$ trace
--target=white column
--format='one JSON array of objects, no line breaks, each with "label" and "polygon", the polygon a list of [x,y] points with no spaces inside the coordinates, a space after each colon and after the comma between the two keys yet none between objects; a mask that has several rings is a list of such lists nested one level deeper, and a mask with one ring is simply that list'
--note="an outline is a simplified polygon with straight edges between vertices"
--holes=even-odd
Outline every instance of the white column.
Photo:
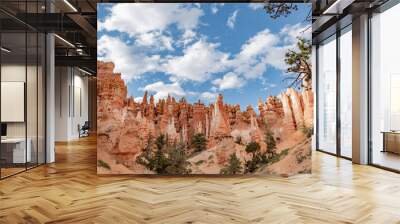
[{"label": "white column", "polygon": [[312,67],[312,86],[314,103],[314,107],[313,109],[314,113],[313,120],[314,122],[313,127],[314,133],[312,136],[312,150],[316,150],[316,129],[317,131],[316,124],[316,114],[317,110],[316,105],[317,107],[316,98],[317,100],[316,91],[316,84],[317,86],[316,79],[316,63],[317,65],[316,56],[317,52],[316,51],[316,46],[314,45],[312,45],[312,53],[311,57]]},{"label": "white column", "polygon": [[368,15],[365,14],[353,19],[352,30],[353,34],[352,35],[352,71],[353,75],[352,86],[352,93],[353,97],[352,104],[352,159],[354,163],[361,164],[368,164]]},{"label": "white column", "polygon": [[46,115],[46,147],[47,145],[46,152],[46,163],[51,163],[55,161],[55,147],[54,143],[55,123],[55,54],[54,50],[55,46],[54,39],[54,34],[47,34],[46,39],[47,50],[46,55],[46,61],[47,65],[46,72]]}]

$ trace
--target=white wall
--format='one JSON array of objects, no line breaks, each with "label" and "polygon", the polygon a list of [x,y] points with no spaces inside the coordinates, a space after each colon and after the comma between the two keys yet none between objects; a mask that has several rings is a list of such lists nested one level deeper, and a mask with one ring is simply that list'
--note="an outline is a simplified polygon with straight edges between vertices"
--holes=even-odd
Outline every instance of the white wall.
[{"label": "white wall", "polygon": [[74,106],[72,109],[72,114],[71,125],[72,129],[71,130],[71,134],[74,138],[79,137],[78,127],[77,129],[78,124],[82,126],[86,120],[87,122],[88,120],[88,78],[80,75],[75,75],[74,78],[74,93],[73,91],[74,96],[72,96],[74,100],[73,104]]},{"label": "white wall", "polygon": [[69,70],[67,67],[56,67],[55,70],[55,114],[54,112],[55,118],[55,141],[64,141],[68,140],[68,135],[69,129],[68,120],[69,114],[68,110],[69,106],[68,102],[69,98],[68,94],[69,90],[68,90],[70,82],[69,76],[67,75]]},{"label": "white wall", "polygon": [[82,75],[85,75],[75,68],[69,67],[56,67],[55,98],[55,141],[68,141],[79,138],[78,125],[83,125],[88,119],[88,78]]}]

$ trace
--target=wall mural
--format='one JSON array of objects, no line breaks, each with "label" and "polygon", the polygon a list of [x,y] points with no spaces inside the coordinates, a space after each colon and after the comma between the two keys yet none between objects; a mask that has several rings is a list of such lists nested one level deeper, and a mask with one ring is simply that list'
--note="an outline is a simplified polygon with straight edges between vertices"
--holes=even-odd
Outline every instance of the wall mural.
[{"label": "wall mural", "polygon": [[243,174],[264,174],[287,175],[311,172],[311,136],[313,132],[313,94],[311,84],[311,43],[310,22],[306,20],[311,4],[299,4],[291,14],[277,18],[270,17],[261,4],[153,4],[121,3],[117,4],[98,4],[98,62],[97,66],[98,108],[97,170],[99,174],[160,174],[167,175],[212,174],[226,175]]}]

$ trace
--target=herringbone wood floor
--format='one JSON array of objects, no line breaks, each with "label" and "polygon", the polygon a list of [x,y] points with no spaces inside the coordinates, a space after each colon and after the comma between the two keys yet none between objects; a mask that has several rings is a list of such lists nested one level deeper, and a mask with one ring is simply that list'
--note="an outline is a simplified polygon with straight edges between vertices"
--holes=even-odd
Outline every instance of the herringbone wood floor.
[{"label": "herringbone wood floor", "polygon": [[316,152],[313,153],[313,174],[293,176],[289,178],[269,176],[265,177],[238,177],[222,178],[198,177],[174,178],[170,177],[156,178],[124,176],[100,177],[96,175],[96,152],[95,137],[67,144],[57,144],[57,163],[43,166],[19,175],[0,181],[0,223],[151,223],[322,223],[400,223],[400,175],[366,166],[352,165],[349,161]]}]

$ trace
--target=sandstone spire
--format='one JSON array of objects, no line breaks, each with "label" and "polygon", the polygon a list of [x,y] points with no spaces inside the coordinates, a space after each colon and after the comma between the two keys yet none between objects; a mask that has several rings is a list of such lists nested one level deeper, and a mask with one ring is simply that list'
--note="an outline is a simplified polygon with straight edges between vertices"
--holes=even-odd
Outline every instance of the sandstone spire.
[{"label": "sandstone spire", "polygon": [[212,115],[210,127],[210,135],[212,136],[219,137],[228,136],[230,132],[230,128],[229,126],[228,119],[223,102],[223,98],[222,94],[219,94],[215,103],[214,108]]},{"label": "sandstone spire", "polygon": [[145,90],[144,95],[142,99],[142,103],[143,105],[147,105],[147,98],[148,92],[146,91]]},{"label": "sandstone spire", "polygon": [[154,98],[152,94],[150,97],[150,105],[153,105],[154,107]]}]

